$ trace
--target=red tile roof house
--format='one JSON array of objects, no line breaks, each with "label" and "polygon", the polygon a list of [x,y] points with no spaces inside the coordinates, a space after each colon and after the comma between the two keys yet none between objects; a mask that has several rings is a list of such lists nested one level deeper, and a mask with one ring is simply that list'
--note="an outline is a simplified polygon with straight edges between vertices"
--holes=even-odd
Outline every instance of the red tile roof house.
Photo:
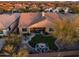
[{"label": "red tile roof house", "polygon": [[6,36],[14,30],[17,26],[19,20],[18,17],[19,19],[19,14],[15,13],[16,14],[10,14],[12,15],[6,14],[1,14],[0,17],[0,36]]},{"label": "red tile roof house", "polygon": [[48,13],[41,12],[43,13],[40,12],[36,12],[38,13],[22,13],[20,16],[19,25],[18,25],[20,33],[21,34],[25,33],[29,33],[35,30],[34,29],[36,30],[37,29],[45,30],[47,32],[51,33],[50,28],[51,30],[53,22],[55,19],[59,19],[58,15],[56,13],[52,13],[46,12]]},{"label": "red tile roof house", "polygon": [[[55,13],[51,13],[47,12],[48,13],[42,13],[39,12],[35,13],[23,13],[20,15],[19,26],[18,24],[19,31],[21,35],[27,33],[31,33],[33,30],[34,28],[36,31],[37,27],[39,29],[45,28],[45,31],[51,33],[51,31],[49,31],[53,24],[54,20],[55,20],[55,21],[60,19],[59,15]],[[37,54],[39,53],[31,54],[29,54],[28,57],[51,57],[64,56],[79,56],[79,53],[76,52],[79,52],[79,50],[75,50],[77,51],[65,51],[55,52],[41,53]]]}]

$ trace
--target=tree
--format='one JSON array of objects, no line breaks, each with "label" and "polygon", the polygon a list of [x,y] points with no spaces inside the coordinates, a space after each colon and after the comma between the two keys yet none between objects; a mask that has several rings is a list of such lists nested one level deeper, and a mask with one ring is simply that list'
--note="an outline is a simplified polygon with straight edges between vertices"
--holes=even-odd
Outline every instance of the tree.
[{"label": "tree", "polygon": [[74,19],[69,18],[71,19],[69,19],[65,17],[63,17],[61,18],[60,16],[60,19],[53,22],[53,26],[54,32],[52,33],[54,37],[55,36],[57,38],[56,42],[56,46],[57,44],[59,48],[62,49],[77,49],[79,46],[78,47],[79,39],[79,32],[78,34],[79,28],[79,19],[78,15],[74,17],[76,18]]},{"label": "tree", "polygon": [[18,35],[12,34],[6,38],[6,43],[4,47],[3,46],[3,51],[7,52],[10,56],[17,57],[23,57],[28,55],[28,53],[27,49],[21,46],[21,41],[20,37],[16,36]]}]

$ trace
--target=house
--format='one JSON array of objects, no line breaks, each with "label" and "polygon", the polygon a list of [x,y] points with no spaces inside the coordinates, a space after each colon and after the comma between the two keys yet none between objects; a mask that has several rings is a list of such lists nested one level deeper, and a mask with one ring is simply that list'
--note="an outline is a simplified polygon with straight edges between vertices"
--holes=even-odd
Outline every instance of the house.
[{"label": "house", "polygon": [[15,3],[17,4],[14,4],[14,7],[17,9],[23,8],[23,5],[19,3]]},{"label": "house", "polygon": [[0,36],[6,36],[12,32],[14,31],[18,24],[19,20],[19,14],[15,13],[16,14],[0,14]]},{"label": "house", "polygon": [[44,10],[47,12],[53,12],[54,8],[48,8]]},{"label": "house", "polygon": [[[41,13],[21,13],[19,23],[18,27],[20,32],[21,33],[30,33],[30,29],[28,28],[30,25],[39,21],[42,19],[41,17]],[[39,19],[40,17],[41,19]]]},{"label": "house", "polygon": [[49,8],[45,9],[46,12],[50,12],[59,13],[60,12],[61,14],[61,10],[62,11],[66,13],[68,12],[68,8],[58,7],[54,8]]},{"label": "house", "polygon": [[69,12],[69,8],[67,6],[64,11],[64,13],[68,13]]},{"label": "house", "polygon": [[20,34],[22,34],[34,32],[47,32],[51,33],[52,30],[53,32],[52,26],[53,22],[55,19],[59,19],[58,15],[55,13],[51,13],[47,12],[47,13],[42,12],[39,12],[35,13],[23,13],[19,16],[21,16],[19,21],[19,25],[18,26]]}]

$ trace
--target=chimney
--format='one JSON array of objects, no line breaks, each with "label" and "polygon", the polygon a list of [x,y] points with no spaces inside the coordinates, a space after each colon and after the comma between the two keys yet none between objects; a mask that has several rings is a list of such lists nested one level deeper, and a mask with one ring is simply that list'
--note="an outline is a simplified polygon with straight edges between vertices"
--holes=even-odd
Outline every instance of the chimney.
[{"label": "chimney", "polygon": [[42,12],[42,16],[45,16],[45,12]]}]

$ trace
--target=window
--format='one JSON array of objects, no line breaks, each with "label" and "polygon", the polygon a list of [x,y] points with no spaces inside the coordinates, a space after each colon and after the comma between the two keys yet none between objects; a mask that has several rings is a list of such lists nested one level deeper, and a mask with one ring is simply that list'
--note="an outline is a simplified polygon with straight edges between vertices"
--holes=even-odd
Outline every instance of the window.
[{"label": "window", "polygon": [[22,31],[27,31],[27,29],[25,28],[23,28]]},{"label": "window", "polygon": [[49,31],[53,31],[53,29],[51,28],[49,28]]}]

